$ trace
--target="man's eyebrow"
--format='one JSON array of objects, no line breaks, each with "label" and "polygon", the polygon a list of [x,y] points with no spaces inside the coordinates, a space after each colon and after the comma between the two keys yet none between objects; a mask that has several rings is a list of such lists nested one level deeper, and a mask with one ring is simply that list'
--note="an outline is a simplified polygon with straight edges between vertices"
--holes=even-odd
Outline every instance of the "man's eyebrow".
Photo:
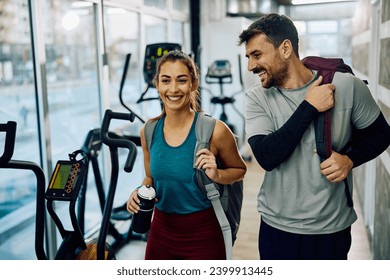
[{"label": "man's eyebrow", "polygon": [[251,51],[249,54],[246,54],[247,59],[249,56],[255,54],[253,53],[262,52],[260,51],[256,49],[256,50]]}]

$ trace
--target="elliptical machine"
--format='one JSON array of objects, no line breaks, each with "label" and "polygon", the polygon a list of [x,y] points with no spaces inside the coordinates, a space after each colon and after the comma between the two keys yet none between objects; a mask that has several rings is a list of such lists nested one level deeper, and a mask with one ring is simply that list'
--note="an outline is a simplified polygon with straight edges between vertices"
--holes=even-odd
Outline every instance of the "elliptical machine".
[{"label": "elliptical machine", "polygon": [[[243,120],[245,118],[241,113],[234,105],[235,100],[234,95],[243,92],[243,89],[233,95],[229,96],[225,96],[223,86],[225,84],[230,84],[233,82],[232,75],[232,68],[231,64],[229,60],[215,60],[208,68],[206,75],[206,83],[211,84],[219,84],[220,92],[220,96],[212,96],[210,100],[211,104],[217,104],[221,105],[221,113],[219,119],[227,124],[233,133],[237,133],[233,124],[229,122],[225,109],[225,105],[229,104],[233,106],[232,107]],[[240,82],[242,89],[243,85],[241,74],[241,62],[240,57],[238,57],[239,61]]]},{"label": "elliptical machine", "polygon": [[38,259],[47,259],[47,256],[44,250],[44,235],[45,223],[44,218],[45,208],[45,204],[43,199],[45,190],[45,175],[41,167],[34,162],[28,161],[16,160],[12,159],[14,151],[17,123],[13,121],[9,121],[5,124],[0,124],[0,132],[5,132],[5,141],[3,153],[0,157],[0,168],[5,169],[14,169],[29,170],[33,172],[36,178],[37,182],[37,189],[36,194],[37,198],[36,203],[36,219],[35,230],[36,234],[35,239],[35,252]]},{"label": "elliptical machine", "polygon": [[[77,150],[69,155],[69,160],[62,161],[58,161],[52,176],[46,192],[37,194],[37,205],[42,206],[37,208],[37,214],[36,249],[38,259],[48,259],[43,249],[44,231],[44,202],[47,201],[47,207],[48,211],[59,231],[63,240],[54,258],[60,260],[115,259],[115,253],[106,240],[110,228],[111,216],[116,189],[119,170],[118,155],[118,148],[124,148],[128,149],[128,155],[124,168],[125,172],[130,173],[133,168],[137,153],[137,147],[132,141],[123,138],[113,137],[108,131],[111,119],[127,120],[126,121],[134,122],[134,115],[126,113],[117,113],[110,110],[106,110],[102,125],[100,139],[110,148],[111,162],[111,177],[107,197],[104,204],[103,215],[98,237],[87,242],[80,228],[76,213],[75,207],[81,186],[85,179],[89,158],[83,150]],[[62,203],[69,202],[69,215],[71,222],[72,229],[66,230],[54,207],[53,206],[54,202]]]}]

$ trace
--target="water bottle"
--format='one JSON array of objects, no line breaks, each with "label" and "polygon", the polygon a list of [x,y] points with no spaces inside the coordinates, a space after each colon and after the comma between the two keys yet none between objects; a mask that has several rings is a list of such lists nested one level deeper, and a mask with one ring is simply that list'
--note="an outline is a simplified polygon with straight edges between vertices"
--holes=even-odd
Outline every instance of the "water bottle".
[{"label": "water bottle", "polygon": [[140,201],[140,210],[133,215],[132,222],[132,230],[137,233],[142,234],[147,232],[150,228],[152,215],[153,213],[155,201],[155,196],[156,194],[154,188],[148,185],[143,185],[138,190],[138,197]]}]

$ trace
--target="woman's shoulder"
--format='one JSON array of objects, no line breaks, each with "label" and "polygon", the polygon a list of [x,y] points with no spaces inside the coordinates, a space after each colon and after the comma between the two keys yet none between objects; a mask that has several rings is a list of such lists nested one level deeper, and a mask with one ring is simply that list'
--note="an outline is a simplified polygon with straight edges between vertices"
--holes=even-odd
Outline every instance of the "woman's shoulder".
[{"label": "woman's shoulder", "polygon": [[213,134],[214,139],[222,143],[226,143],[230,138],[234,139],[234,134],[226,123],[218,119],[216,119],[216,121]]}]

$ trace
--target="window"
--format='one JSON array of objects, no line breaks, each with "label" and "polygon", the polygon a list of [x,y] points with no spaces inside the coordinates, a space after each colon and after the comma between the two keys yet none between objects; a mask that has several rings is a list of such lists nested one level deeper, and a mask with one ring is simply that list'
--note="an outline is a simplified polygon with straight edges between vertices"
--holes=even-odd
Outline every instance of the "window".
[{"label": "window", "polygon": [[[119,102],[118,94],[123,73],[126,54],[131,53],[131,58],[123,90],[124,102],[145,119],[161,113],[160,101],[136,103],[146,86],[142,75],[145,44],[163,42],[170,40],[180,43],[188,41],[189,35],[188,10],[184,15],[177,12],[164,14],[164,19],[155,16],[162,10],[167,10],[167,1],[104,1],[103,16],[105,30],[104,37],[108,58],[108,71],[109,79],[107,92],[100,92],[101,88],[100,74],[106,69],[99,69],[99,56],[97,46],[103,44],[99,41],[102,37],[97,35],[100,12],[92,1],[55,0],[41,1],[40,14],[44,15],[38,23],[32,18],[33,24],[44,37],[43,41],[31,42],[30,12],[28,0],[3,1],[0,7],[0,94],[3,105],[0,110],[0,122],[17,121],[16,143],[13,159],[28,160],[41,165],[43,155],[49,155],[53,170],[58,160],[68,160],[68,154],[82,147],[90,130],[101,126],[102,94],[107,94],[103,100],[109,99],[110,109],[117,111],[127,111]],[[36,180],[32,171],[0,169],[0,259],[36,260],[35,247]],[[120,171],[114,207],[123,205],[132,189],[140,184],[143,177],[143,159],[139,149],[136,163],[131,174],[123,172],[123,165],[127,156],[126,151],[119,150]],[[89,171],[85,223],[86,238],[100,226],[101,214],[92,169]],[[41,135],[38,119],[42,109],[37,101],[36,86],[39,92],[47,93],[48,115],[44,122],[50,125],[50,133],[46,138]],[[45,66],[38,81],[42,82],[35,86],[34,69],[40,69],[41,65],[34,67],[33,54],[33,44],[39,54],[43,50],[45,54]],[[133,124],[113,123],[115,132],[139,135],[141,122],[136,120]],[[98,160],[105,182],[110,179],[108,154],[102,153]],[[60,215],[66,215],[67,207],[60,202],[57,209],[61,211]],[[48,143],[40,144],[39,139],[50,143],[51,151],[39,150]],[[5,135],[0,132],[0,153],[2,153]],[[150,96],[157,96],[155,90],[151,88]],[[182,1],[175,1],[174,7],[180,6]],[[107,5],[111,2],[115,2],[115,8]],[[168,26],[171,30],[169,39],[167,30]],[[57,242],[57,246],[62,242],[61,237]],[[46,178],[47,184],[51,178]]]},{"label": "window", "polygon": [[[49,115],[52,163],[54,171],[54,166],[58,160],[68,160],[68,154],[82,148],[87,135],[91,129],[97,128],[101,126],[100,109],[100,99],[98,79],[98,71],[94,9],[92,3],[85,2],[81,6],[79,1],[65,0],[67,1],[43,1],[42,10],[46,16],[43,29],[45,40],[47,84],[49,111]],[[86,213],[100,213],[96,190],[88,189],[86,208]],[[96,225],[97,215],[85,216],[85,231]],[[64,203],[58,203],[59,206],[68,206]],[[89,181],[93,172],[89,172]]]},{"label": "window", "polygon": [[[144,119],[142,105],[136,103],[140,97],[143,89],[143,77],[140,77],[140,73],[139,69],[143,67],[143,63],[140,63],[139,20],[139,14],[120,8],[114,8],[106,6],[104,8],[105,17],[106,39],[106,46],[109,57],[110,79],[110,107],[113,111],[122,112],[129,112],[119,101],[119,96],[120,86],[124,72],[125,60],[127,54],[131,54],[122,92],[123,102],[135,113]],[[141,183],[140,178],[143,178],[143,160],[140,147],[133,170],[130,174],[123,172],[123,166],[126,161],[127,155],[127,150],[121,149],[118,151],[120,168],[116,192],[116,199],[114,202],[114,207],[119,207],[125,203],[131,191]],[[139,136],[139,132],[143,123],[140,119],[135,119],[133,123],[128,123],[114,119],[109,127],[119,134],[134,136]]]},{"label": "window", "polygon": [[[0,87],[2,106],[0,113],[0,123],[6,123],[14,120],[17,124],[15,147],[12,159],[32,161],[39,164],[40,160],[36,102],[35,97],[34,78],[30,29],[28,18],[29,18],[27,0],[20,6],[18,2],[8,1],[2,5],[2,14],[0,18],[0,63]],[[0,259],[23,259],[26,251],[22,243],[18,245],[13,242],[4,242],[11,236],[20,234],[15,234],[15,229],[25,233],[20,239],[31,243],[33,249],[34,239],[34,231],[30,228],[26,228],[28,224],[34,222],[36,190],[36,180],[32,171],[0,169]],[[3,153],[5,133],[0,133],[0,153]],[[34,259],[34,251],[32,250],[31,254]]]},{"label": "window", "polygon": [[144,4],[147,6],[156,7],[156,8],[165,9],[167,8],[167,1],[165,0],[144,0]]}]

